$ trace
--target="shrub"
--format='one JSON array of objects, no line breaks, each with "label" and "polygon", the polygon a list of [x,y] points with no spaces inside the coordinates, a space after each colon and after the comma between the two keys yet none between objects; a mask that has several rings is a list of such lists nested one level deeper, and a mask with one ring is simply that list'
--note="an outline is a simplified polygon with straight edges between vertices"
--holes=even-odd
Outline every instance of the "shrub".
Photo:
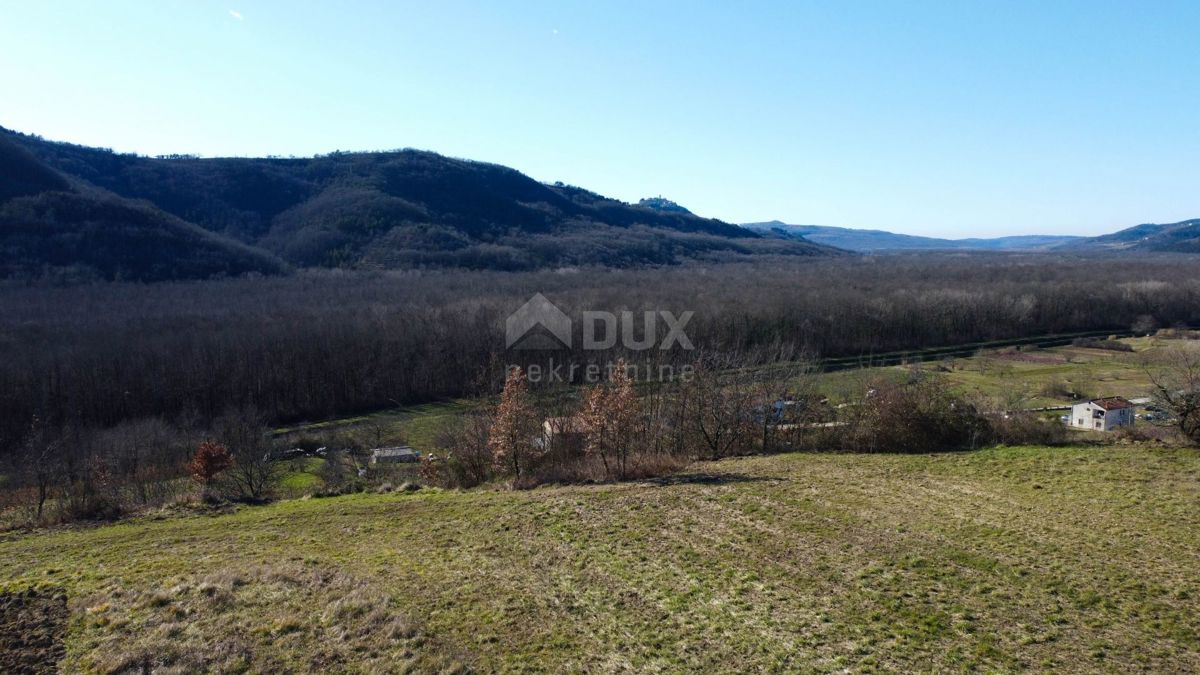
[{"label": "shrub", "polygon": [[994,417],[989,420],[992,441],[1008,445],[1059,445],[1067,443],[1069,433],[1065,425],[1055,419],[1048,419],[1032,413],[1016,412]]},{"label": "shrub", "polygon": [[468,488],[477,486],[492,480],[494,459],[488,441],[489,419],[481,415],[470,415],[461,419],[460,424],[441,430],[434,439],[435,450],[423,459],[421,469],[422,478],[431,483],[446,488]]},{"label": "shrub", "polygon": [[194,480],[201,485],[202,498],[206,499],[209,495],[208,490],[213,480],[221,473],[233,466],[233,457],[226,446],[212,441],[206,441],[200,444],[188,468],[189,473]]},{"label": "shrub", "polygon": [[1071,387],[1065,380],[1060,378],[1050,380],[1043,384],[1040,390],[1040,394],[1045,397],[1059,399],[1072,398],[1073,394]]},{"label": "shrub", "polygon": [[1076,339],[1072,342],[1073,346],[1086,348],[1124,352],[1133,352],[1134,348],[1130,345],[1116,339],[1115,336],[1111,336],[1107,339],[1103,340],[1092,338],[1080,338]]},{"label": "shrub", "polygon": [[987,422],[970,403],[953,395],[937,379],[927,378],[915,382],[900,384],[887,383],[871,389],[860,405],[854,408],[842,439],[845,449],[872,452],[920,453],[975,448],[987,440],[990,430]]}]

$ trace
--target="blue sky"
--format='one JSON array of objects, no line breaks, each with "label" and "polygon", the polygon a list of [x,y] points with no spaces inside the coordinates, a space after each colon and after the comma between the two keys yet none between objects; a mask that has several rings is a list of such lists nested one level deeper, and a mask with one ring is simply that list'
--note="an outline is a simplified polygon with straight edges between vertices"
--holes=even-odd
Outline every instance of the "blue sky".
[{"label": "blue sky", "polygon": [[0,11],[0,125],[50,138],[146,154],[259,155],[414,147],[509,165],[543,181],[562,180],[628,201],[661,194],[705,215],[736,222],[774,219],[959,237],[1025,233],[1095,234],[1134,224],[1200,218],[1200,2],[962,2],[436,2],[98,1],[5,2]]}]

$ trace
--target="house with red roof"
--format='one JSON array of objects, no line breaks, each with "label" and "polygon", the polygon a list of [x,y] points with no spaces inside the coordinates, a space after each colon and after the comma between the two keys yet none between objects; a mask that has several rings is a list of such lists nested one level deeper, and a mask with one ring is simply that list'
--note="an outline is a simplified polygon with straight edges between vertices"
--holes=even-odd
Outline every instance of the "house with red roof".
[{"label": "house with red roof", "polygon": [[1134,404],[1121,397],[1108,397],[1093,400],[1073,406],[1069,422],[1070,427],[1102,431],[1110,431],[1123,426],[1131,426],[1135,423]]}]

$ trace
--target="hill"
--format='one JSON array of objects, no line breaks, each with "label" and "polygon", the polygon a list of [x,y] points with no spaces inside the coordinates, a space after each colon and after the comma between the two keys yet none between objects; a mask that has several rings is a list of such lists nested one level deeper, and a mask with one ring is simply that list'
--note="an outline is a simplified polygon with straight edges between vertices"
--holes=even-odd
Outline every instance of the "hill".
[{"label": "hill", "polygon": [[0,540],[0,599],[33,596],[60,608],[29,637],[58,639],[65,672],[280,672],[467,671],[809,672],[908,671],[1195,672],[1200,662],[1200,615],[1195,612],[1200,523],[1194,500],[1200,485],[1200,456],[1193,450],[1096,446],[1083,448],[1008,448],[935,455],[806,454],[734,459],[697,465],[684,473],[649,482],[529,490],[361,494],[198,513],[179,510],[121,524],[5,534]]},{"label": "hill", "polygon": [[[65,190],[79,194],[102,194],[107,204],[134,199],[173,227],[191,226],[243,246],[225,268],[243,268],[248,246],[260,260],[279,258],[296,267],[395,268],[434,267],[517,269],[596,264],[617,267],[770,254],[810,256],[838,255],[842,252],[806,241],[764,237],[734,225],[653,204],[632,206],[573,186],[543,184],[507,167],[412,150],[366,153],[336,153],[310,158],[198,158],[176,155],[151,158],[68,144],[0,130],[0,168],[6,176],[0,202]],[[178,251],[164,252],[154,264],[165,269]],[[177,276],[205,273],[182,263]],[[71,262],[65,248],[52,264]],[[46,247],[27,246],[28,255],[35,256]],[[148,242],[133,248],[154,255]],[[130,227],[125,238],[137,237],[137,228]],[[72,225],[59,222],[60,232]]]},{"label": "hill", "polygon": [[799,236],[812,242],[859,252],[868,252],[898,250],[969,250],[1028,251],[1047,250],[1079,238],[1068,236],[1046,235],[1024,235],[990,238],[946,239],[900,234],[884,231],[813,225],[794,225],[776,221],[747,224],[743,226],[757,232],[773,232],[785,237]]},{"label": "hill", "polygon": [[286,268],[275,256],[190,224],[145,202],[133,201],[69,180],[0,135],[0,239],[0,278],[27,278],[48,277],[73,280],[114,279],[137,281],[155,281],[240,275],[247,273],[277,274]]},{"label": "hill", "polygon": [[1072,248],[1080,250],[1103,251],[1135,251],[1200,253],[1200,219],[1193,219],[1169,224],[1142,224],[1113,233],[1096,237],[1073,243]]},{"label": "hill", "polygon": [[45,166],[22,147],[0,135],[0,191],[0,203],[16,197],[32,195],[47,191],[63,191],[71,189],[68,182],[59,174]]},{"label": "hill", "polygon": [[683,213],[690,215],[691,211],[679,204],[671,200],[660,197],[644,198],[639,201],[640,206],[664,212]]}]

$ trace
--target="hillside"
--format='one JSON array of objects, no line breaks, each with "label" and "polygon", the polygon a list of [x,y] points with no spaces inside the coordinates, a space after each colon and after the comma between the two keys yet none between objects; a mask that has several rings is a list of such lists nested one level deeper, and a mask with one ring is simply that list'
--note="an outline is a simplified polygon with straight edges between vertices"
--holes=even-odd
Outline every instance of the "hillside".
[{"label": "hillside", "polygon": [[69,180],[0,135],[0,243],[0,278],[50,278],[83,281],[98,279],[140,281],[156,281],[238,275],[249,273],[276,274],[284,271],[285,265],[272,255],[181,220],[145,202],[133,201]]},{"label": "hillside", "polygon": [[0,277],[33,278],[46,276],[81,281],[100,279],[146,282],[242,275],[247,273],[278,274],[286,267],[274,256],[207,231],[147,205],[108,196],[55,191],[11,200],[0,205]]},{"label": "hillside", "polygon": [[0,134],[0,190],[0,203],[16,197],[32,195],[48,191],[63,191],[71,189],[68,182],[59,174],[45,166],[22,147]]},{"label": "hillside", "polygon": [[1200,218],[1168,224],[1142,224],[1110,234],[1091,238],[1072,244],[1071,248],[1078,250],[1105,251],[1134,251],[1200,253]]},{"label": "hillside", "polygon": [[898,250],[956,250],[1031,251],[1046,250],[1080,238],[1075,237],[1051,235],[1024,235],[990,238],[947,239],[900,234],[884,231],[813,225],[793,225],[775,221],[745,224],[744,227],[757,232],[775,232],[782,236],[799,236],[812,242],[849,250],[863,252]]},{"label": "hillside", "polygon": [[505,671],[776,672],[916,671],[1195,672],[1200,668],[1200,616],[1195,611],[1200,522],[1194,499],[1200,487],[1200,458],[1195,451],[1141,447],[1021,448],[935,455],[810,454],[736,459],[698,465],[686,473],[650,482],[517,491],[423,492],[289,501],[216,513],[177,511],[115,525],[6,534],[0,541],[0,596],[30,588],[52,608],[41,628],[57,641],[66,672],[249,672]]},{"label": "hillside", "polygon": [[[842,252],[806,241],[763,237],[737,226],[678,210],[622,203],[573,186],[542,184],[506,167],[412,150],[370,153],[337,153],[311,158],[196,158],[181,156],[150,158],[61,143],[0,130],[0,169],[5,173],[0,203],[20,196],[41,198],[44,193],[65,190],[119,200],[140,200],[151,212],[166,214],[173,227],[190,226],[258,250],[252,254],[267,261],[276,256],[296,267],[393,268],[434,267],[517,269],[596,264],[617,267],[770,254],[812,256],[838,255]],[[153,263],[156,268],[172,268],[177,251],[163,251]],[[59,257],[39,262],[54,266],[73,263],[67,250],[58,247]],[[21,268],[36,266],[38,253],[55,247],[24,246],[31,257]],[[179,263],[177,276],[205,275],[205,269]],[[224,266],[230,270],[244,268],[245,248]],[[98,269],[123,267],[123,263],[100,264],[93,258],[78,263]],[[151,256],[157,250],[148,240],[131,247]],[[123,235],[128,243],[138,236],[131,225]],[[69,231],[71,223],[57,223],[59,232]],[[27,229],[40,223],[23,220]]]}]

